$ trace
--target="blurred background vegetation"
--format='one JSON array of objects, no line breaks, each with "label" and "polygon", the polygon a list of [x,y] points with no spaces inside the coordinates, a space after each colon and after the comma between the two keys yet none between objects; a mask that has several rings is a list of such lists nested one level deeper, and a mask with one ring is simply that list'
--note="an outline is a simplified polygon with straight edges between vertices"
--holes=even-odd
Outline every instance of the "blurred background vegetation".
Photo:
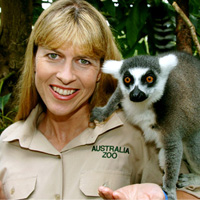
[{"label": "blurred background vegetation", "polygon": [[[117,42],[124,58],[140,54],[149,54],[154,55],[160,52],[176,49],[186,51],[194,55],[197,55],[197,51],[192,39],[189,28],[182,19],[176,12],[172,6],[173,0],[90,0],[86,0],[97,8],[105,16]],[[29,36],[34,24],[41,12],[51,4],[55,0],[0,0],[0,85],[0,132],[2,131],[12,122],[17,110],[13,103],[15,102],[14,95],[14,91],[20,72],[23,62],[26,47]],[[178,0],[176,1],[195,27],[198,40],[200,40],[200,0]]]}]

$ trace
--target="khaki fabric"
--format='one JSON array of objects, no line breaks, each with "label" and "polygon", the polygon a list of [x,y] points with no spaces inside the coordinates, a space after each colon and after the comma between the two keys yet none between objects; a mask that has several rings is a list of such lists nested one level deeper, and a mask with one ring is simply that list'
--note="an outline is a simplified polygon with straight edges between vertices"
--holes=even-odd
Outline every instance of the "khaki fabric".
[{"label": "khaki fabric", "polygon": [[[115,190],[119,188],[133,183],[150,182],[161,184],[162,180],[162,173],[158,166],[157,151],[153,146],[146,145],[140,130],[127,123],[121,111],[114,113],[105,123],[97,125],[94,129],[88,128],[77,137],[67,144],[61,152],[58,152],[37,128],[37,121],[42,112],[40,106],[37,106],[31,113],[27,120],[14,123],[3,132],[0,138],[0,179],[3,184],[7,199],[100,199],[98,195],[98,187],[102,185],[107,186]],[[200,192],[196,192],[197,188],[190,190],[186,190],[200,196]],[[187,168],[183,165],[183,171],[187,173]]]}]

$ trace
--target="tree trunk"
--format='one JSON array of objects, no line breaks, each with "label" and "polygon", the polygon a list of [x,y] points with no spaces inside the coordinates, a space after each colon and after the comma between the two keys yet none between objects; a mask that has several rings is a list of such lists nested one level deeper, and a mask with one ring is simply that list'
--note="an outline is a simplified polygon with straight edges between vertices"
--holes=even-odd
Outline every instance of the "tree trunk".
[{"label": "tree trunk", "polygon": [[21,68],[23,64],[23,60],[27,43],[27,40],[30,34],[32,26],[32,11],[33,9],[32,0],[1,0],[1,9],[2,11],[1,16],[0,39],[0,78],[7,76],[11,72],[16,72],[12,78],[7,84],[6,88],[4,87],[3,93],[12,92],[13,87],[16,83],[18,76],[18,72],[20,68]]},{"label": "tree trunk", "polygon": [[[176,18],[177,24],[176,28],[177,44],[177,50],[184,51],[189,53],[192,54],[192,39],[189,28],[188,27],[182,18],[178,13]],[[186,15],[188,18],[189,14],[189,0],[177,0],[176,2]]]}]

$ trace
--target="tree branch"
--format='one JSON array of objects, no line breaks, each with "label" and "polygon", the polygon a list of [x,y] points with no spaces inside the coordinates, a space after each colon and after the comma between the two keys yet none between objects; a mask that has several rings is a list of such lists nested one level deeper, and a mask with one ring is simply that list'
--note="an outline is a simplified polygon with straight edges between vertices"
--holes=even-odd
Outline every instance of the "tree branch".
[{"label": "tree branch", "polygon": [[176,2],[173,2],[172,6],[173,6],[176,11],[183,19],[187,25],[189,27],[192,38],[195,45],[197,49],[199,56],[200,54],[200,45],[197,37],[195,28],[194,26],[189,19],[178,5]]}]

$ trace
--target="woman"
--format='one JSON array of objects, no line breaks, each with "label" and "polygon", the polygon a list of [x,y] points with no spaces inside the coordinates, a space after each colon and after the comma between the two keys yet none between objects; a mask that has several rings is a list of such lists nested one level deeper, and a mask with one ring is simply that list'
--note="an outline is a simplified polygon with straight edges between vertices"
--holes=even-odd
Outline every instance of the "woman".
[{"label": "woman", "polygon": [[[153,147],[147,147],[139,130],[126,122],[121,111],[116,112],[105,122],[101,124],[96,124],[95,128],[88,127],[90,112],[93,107],[105,104],[115,86],[115,82],[112,78],[101,73],[101,67],[104,60],[113,59],[120,61],[121,57],[113,39],[112,34],[102,15],[87,2],[76,0],[59,0],[42,13],[35,25],[30,37],[25,58],[25,63],[20,84],[19,97],[19,110],[16,118],[16,122],[2,133],[0,141],[0,179],[3,183],[0,192],[0,199],[25,199],[29,198],[42,199],[98,199],[100,194],[101,198],[126,199],[164,199],[164,193],[158,184],[138,184],[142,182],[149,182],[160,183],[162,175],[157,164],[157,161],[153,162],[155,150]],[[149,171],[149,166],[153,171],[153,177]]]}]

